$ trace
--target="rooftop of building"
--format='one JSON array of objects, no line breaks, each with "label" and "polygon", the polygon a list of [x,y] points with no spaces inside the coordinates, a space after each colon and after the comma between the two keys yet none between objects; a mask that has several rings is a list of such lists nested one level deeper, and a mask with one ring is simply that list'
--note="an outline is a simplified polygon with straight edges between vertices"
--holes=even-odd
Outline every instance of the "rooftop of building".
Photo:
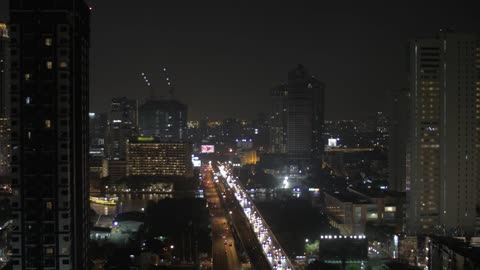
[{"label": "rooftop of building", "polygon": [[144,222],[145,220],[145,214],[142,212],[136,211],[132,211],[130,212],[126,212],[118,214],[115,218],[116,221],[120,222],[125,221],[129,221]]},{"label": "rooftop of building", "polygon": [[132,138],[128,141],[131,144],[135,144],[148,143],[146,144],[153,143],[158,144],[173,145],[177,144],[178,145],[183,145],[190,144],[189,142],[175,141],[166,141],[163,139],[158,137],[150,136],[138,136],[140,137]]},{"label": "rooftop of building", "polygon": [[345,191],[339,192],[340,191],[333,192],[329,191],[325,191],[325,193],[337,199],[342,202],[350,202],[354,204],[369,204],[373,203],[369,200],[362,197],[355,193],[349,191]]},{"label": "rooftop of building", "polygon": [[472,246],[471,243],[459,238],[439,236],[428,236],[435,244],[439,244],[446,247],[456,253],[470,260],[476,264],[474,265],[480,265],[480,247],[476,246]]},{"label": "rooftop of building", "polygon": [[385,190],[377,188],[369,188],[366,186],[363,185],[355,187],[351,188],[348,188],[349,191],[359,194],[361,196],[367,197],[372,199],[377,198],[388,198],[386,197],[394,198],[398,198],[400,199],[405,197],[405,193],[404,192],[400,192],[389,190]]},{"label": "rooftop of building", "polygon": [[156,97],[158,98],[153,98],[147,99],[145,103],[140,106],[142,110],[143,109],[150,107],[156,107],[154,108],[160,107],[164,109],[173,109],[173,108],[186,110],[187,106],[176,99],[171,97]]}]

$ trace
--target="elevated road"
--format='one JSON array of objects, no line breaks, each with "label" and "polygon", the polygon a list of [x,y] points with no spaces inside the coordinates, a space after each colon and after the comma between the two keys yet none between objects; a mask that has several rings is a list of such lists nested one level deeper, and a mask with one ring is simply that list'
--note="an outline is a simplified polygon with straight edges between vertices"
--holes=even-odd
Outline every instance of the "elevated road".
[{"label": "elevated road", "polygon": [[202,172],[203,173],[202,177],[205,197],[207,201],[209,210],[211,217],[212,245],[212,261],[214,270],[236,270],[240,269],[240,265],[233,236],[229,227],[224,206],[218,195],[218,193],[213,183],[211,170],[207,169]]},{"label": "elevated road", "polygon": [[[251,245],[252,250],[244,244],[248,252],[250,249],[249,256],[255,269],[278,269],[287,270],[294,269],[292,264],[280,244],[267,224],[242,186],[233,177],[227,165],[220,164],[218,168],[221,175],[222,184],[227,207],[231,213],[235,226],[247,225],[244,229],[237,228],[238,231],[244,231],[239,235],[243,243],[242,234]],[[269,264],[265,266],[265,260]]]}]

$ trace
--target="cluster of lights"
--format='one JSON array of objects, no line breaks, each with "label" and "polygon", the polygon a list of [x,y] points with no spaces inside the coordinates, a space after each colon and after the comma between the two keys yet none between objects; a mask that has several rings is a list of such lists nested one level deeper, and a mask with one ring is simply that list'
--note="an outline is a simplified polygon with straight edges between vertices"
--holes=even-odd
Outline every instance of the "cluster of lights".
[{"label": "cluster of lights", "polygon": [[366,261],[360,260],[348,260],[344,261],[338,260],[326,260],[323,262],[333,264],[340,264],[344,262],[349,263],[360,263],[362,267],[363,267],[363,266],[365,262]]},{"label": "cluster of lights", "polygon": [[253,203],[244,190],[230,174],[225,167],[226,166],[219,166],[221,176],[225,179],[230,189],[234,191],[234,194],[237,200],[242,207],[246,216],[251,224],[259,242],[261,245],[263,250],[267,257],[268,261],[272,267],[272,269],[277,269],[288,270],[293,268],[284,251],[280,247],[273,234],[264,220],[255,208]]},{"label": "cluster of lights", "polygon": [[320,239],[366,239],[366,236],[364,235],[351,235],[347,236],[341,235],[322,235],[321,234]]}]

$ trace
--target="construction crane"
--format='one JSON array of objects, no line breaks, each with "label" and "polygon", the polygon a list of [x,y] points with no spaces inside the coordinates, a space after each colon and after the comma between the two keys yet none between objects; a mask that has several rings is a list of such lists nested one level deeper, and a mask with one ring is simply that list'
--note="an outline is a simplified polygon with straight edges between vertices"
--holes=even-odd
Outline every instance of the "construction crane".
[{"label": "construction crane", "polygon": [[[172,78],[169,72],[168,72],[167,68],[164,67],[163,70],[163,76],[168,86],[169,90],[169,95],[172,99],[174,96],[174,90],[175,90]],[[155,90],[147,76],[146,73],[142,72],[141,75],[141,76],[144,81],[150,92],[150,96],[153,100],[155,97]]]},{"label": "construction crane", "polygon": [[149,90],[150,93],[149,94],[151,99],[154,99],[155,95],[155,93],[154,89],[151,84],[151,83],[148,78],[146,74],[142,72],[141,75],[146,85]]},{"label": "construction crane", "polygon": [[169,87],[169,93],[170,97],[174,98],[174,90],[175,90],[172,78],[170,74],[167,69],[167,68],[164,67],[163,70],[163,74],[166,82]]}]

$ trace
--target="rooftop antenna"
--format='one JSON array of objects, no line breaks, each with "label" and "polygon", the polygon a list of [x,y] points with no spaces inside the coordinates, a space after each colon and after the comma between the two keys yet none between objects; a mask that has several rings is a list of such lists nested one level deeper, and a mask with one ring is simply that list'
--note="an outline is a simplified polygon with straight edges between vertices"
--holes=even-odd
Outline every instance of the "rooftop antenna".
[{"label": "rooftop antenna", "polygon": [[151,85],[151,83],[148,78],[146,74],[142,72],[141,74],[142,78],[144,81],[146,85],[149,90],[149,95],[151,99],[154,99],[155,97],[155,93],[154,89]]}]

